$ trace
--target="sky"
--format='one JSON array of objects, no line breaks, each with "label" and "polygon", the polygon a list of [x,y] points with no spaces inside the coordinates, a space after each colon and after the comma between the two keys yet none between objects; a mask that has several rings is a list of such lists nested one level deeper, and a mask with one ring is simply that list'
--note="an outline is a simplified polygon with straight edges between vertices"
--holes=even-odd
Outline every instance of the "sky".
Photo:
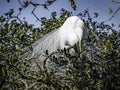
[{"label": "sky", "polygon": [[[75,0],[75,1],[77,8],[75,12],[71,7],[70,3],[68,1],[70,0],[58,0],[50,6],[47,8],[50,10],[45,9],[42,7],[38,7],[35,12],[36,14],[39,18],[41,17],[45,17],[50,18],[52,12],[57,12],[57,15],[61,14],[58,12],[62,9],[60,8],[65,8],[66,10],[74,12],[73,13],[73,15],[77,15],[79,12],[83,12],[84,10],[89,9],[91,15],[93,15],[94,12],[98,12],[100,17],[95,20],[99,22],[102,21],[107,21],[111,16],[112,15],[108,14],[109,10],[109,8],[113,8],[111,9],[115,10],[120,6],[120,2],[119,4],[112,3],[112,0]],[[6,12],[11,8],[13,8],[15,10],[15,14],[19,13],[18,12],[18,8],[20,7],[20,3],[19,5],[18,0],[10,0],[10,3],[7,3],[7,0],[0,0],[0,16],[4,14]],[[35,17],[31,14],[31,10],[33,9],[33,6],[29,6],[23,10],[19,17],[22,19],[25,17],[29,24],[34,24],[36,28],[37,27],[40,27],[40,22],[37,21]],[[107,22],[108,23],[114,23],[117,27],[119,23],[120,25],[120,10],[111,21]],[[47,0],[31,0],[34,2],[38,2],[42,3],[46,1]],[[23,1],[25,0],[20,0]],[[118,27],[117,28],[118,30]]]}]

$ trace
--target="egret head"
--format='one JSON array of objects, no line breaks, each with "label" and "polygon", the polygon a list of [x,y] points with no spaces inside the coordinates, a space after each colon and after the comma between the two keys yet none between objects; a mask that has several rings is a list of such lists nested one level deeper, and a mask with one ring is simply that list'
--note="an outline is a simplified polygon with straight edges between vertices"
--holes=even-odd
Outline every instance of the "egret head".
[{"label": "egret head", "polygon": [[65,47],[66,49],[66,47],[75,45],[75,43],[76,43],[80,40],[81,40],[83,36],[84,24],[82,20],[77,16],[72,16],[68,18],[61,27],[60,36],[62,37],[60,38],[62,47]]},{"label": "egret head", "polygon": [[79,27],[82,28],[84,27],[84,24],[82,20],[77,16],[72,16],[70,17],[64,22],[63,26],[73,28]]}]

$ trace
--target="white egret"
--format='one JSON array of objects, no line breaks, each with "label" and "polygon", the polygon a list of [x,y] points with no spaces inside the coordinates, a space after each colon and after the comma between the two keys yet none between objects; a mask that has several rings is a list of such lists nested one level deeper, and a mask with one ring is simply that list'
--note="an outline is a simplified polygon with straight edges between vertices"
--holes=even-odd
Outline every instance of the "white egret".
[{"label": "white egret", "polygon": [[68,18],[61,27],[55,30],[54,30],[49,33],[45,35],[34,43],[32,45],[32,50],[30,52],[32,53],[27,53],[27,58],[35,58],[41,62],[42,64],[45,58],[44,55],[45,54],[44,51],[48,50],[49,54],[50,53],[57,51],[57,49],[61,49],[68,48],[71,46],[74,46],[79,40],[80,42],[83,36],[84,26],[84,25],[83,21],[77,16],[72,16]]}]

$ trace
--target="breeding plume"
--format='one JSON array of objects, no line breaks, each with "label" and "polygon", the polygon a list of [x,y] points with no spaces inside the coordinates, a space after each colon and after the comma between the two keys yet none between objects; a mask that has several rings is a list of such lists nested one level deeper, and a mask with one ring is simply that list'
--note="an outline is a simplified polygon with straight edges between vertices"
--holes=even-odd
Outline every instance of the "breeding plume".
[{"label": "breeding plume", "polygon": [[80,42],[83,36],[84,23],[83,22],[78,16],[72,16],[68,18],[61,27],[45,35],[34,43],[32,45],[32,52],[31,50],[29,54],[28,52],[27,58],[35,58],[41,62],[43,62],[44,58],[45,59],[44,55],[46,50],[48,50],[49,54],[50,53],[57,51],[57,49],[61,49],[68,48],[71,46],[75,45],[79,40]]}]

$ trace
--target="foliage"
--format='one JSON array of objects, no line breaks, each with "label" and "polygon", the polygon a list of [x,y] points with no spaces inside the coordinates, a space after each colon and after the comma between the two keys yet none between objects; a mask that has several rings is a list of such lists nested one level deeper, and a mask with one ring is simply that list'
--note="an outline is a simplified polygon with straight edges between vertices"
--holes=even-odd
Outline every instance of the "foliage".
[{"label": "foliage", "polygon": [[[43,89],[48,90],[46,89],[55,90],[71,90],[73,89],[78,90],[76,89],[81,90],[87,88],[91,90],[108,90],[112,89],[115,90],[119,90],[120,88],[120,36],[120,32],[113,29],[113,25],[107,25],[102,22],[99,23],[93,20],[89,14],[88,10],[86,10],[82,13],[78,14],[79,17],[85,18],[84,22],[89,34],[87,39],[82,47],[82,52],[76,51],[74,55],[70,54],[69,50],[63,49],[65,50],[58,50],[57,52],[60,56],[56,57],[55,54],[57,53],[50,54],[46,52],[46,58],[48,58],[49,57],[52,61],[56,63],[57,67],[61,67],[62,66],[65,71],[65,75],[56,75],[56,68],[54,68],[50,71],[47,70],[46,67],[42,68],[39,64],[39,70],[37,71],[33,70],[32,66],[30,62],[35,59],[27,60],[23,59],[20,57],[23,52],[22,49],[32,44],[35,40],[41,36],[62,25],[66,18],[73,14],[69,12],[63,9],[62,8],[60,18],[56,18],[56,16],[57,16],[55,12],[51,14],[52,18],[50,19],[44,18],[46,17],[41,18],[41,24],[42,22],[41,28],[35,28],[34,29],[32,25],[28,25],[26,21],[22,24],[17,22],[17,20],[12,20],[9,24],[8,20],[8,16],[12,15],[12,13],[9,14],[11,15],[1,16],[0,19],[0,73],[0,89],[3,90],[39,90]],[[95,18],[97,18],[99,14],[95,13]],[[76,45],[72,48],[78,48]]]}]

